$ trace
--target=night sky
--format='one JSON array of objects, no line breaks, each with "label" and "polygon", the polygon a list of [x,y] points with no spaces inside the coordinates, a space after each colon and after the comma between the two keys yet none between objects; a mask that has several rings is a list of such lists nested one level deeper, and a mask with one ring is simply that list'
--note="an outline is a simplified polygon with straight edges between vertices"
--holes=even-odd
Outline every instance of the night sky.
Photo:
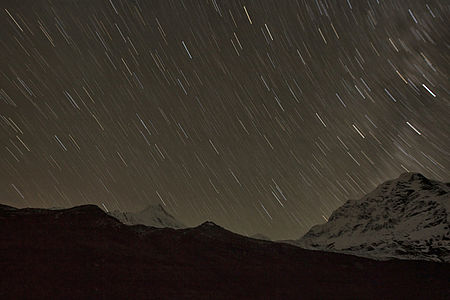
[{"label": "night sky", "polygon": [[350,198],[359,198],[380,183],[407,171],[414,171],[442,181],[450,181],[450,83],[450,1],[348,0],[249,1],[191,0],[132,1],[118,0],[0,0],[0,203],[19,207],[66,207],[92,203],[109,210],[138,211],[150,204],[160,203],[180,221],[190,226],[209,220],[241,234],[263,233],[274,239],[298,238],[313,225],[324,222],[331,212]]}]

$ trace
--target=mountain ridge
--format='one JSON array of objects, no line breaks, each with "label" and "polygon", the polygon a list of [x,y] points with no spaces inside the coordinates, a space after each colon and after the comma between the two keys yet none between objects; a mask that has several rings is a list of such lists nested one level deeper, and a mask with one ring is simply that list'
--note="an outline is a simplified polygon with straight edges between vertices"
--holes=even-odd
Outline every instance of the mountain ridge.
[{"label": "mountain ridge", "polygon": [[403,259],[417,259],[450,262],[450,184],[429,179],[419,173],[403,173],[397,179],[385,181],[368,194],[357,200],[349,200],[333,212],[326,223],[313,226],[303,237],[291,243],[304,248],[340,252],[378,259],[398,258]]},{"label": "mountain ridge", "polygon": [[176,229],[185,228],[186,226],[180,222],[172,215],[160,204],[151,204],[146,207],[142,210],[138,212],[123,212],[116,210],[107,213],[116,218],[123,223],[129,225],[135,225],[142,224],[140,225],[150,226],[158,228],[171,228]]},{"label": "mountain ridge", "polygon": [[31,294],[35,298],[121,298],[146,299],[150,298],[167,299],[258,299],[277,298],[282,299],[315,298],[392,298],[423,298],[444,299],[450,292],[446,275],[450,270],[450,265],[432,262],[395,260],[384,262],[343,254],[306,250],[286,244],[255,240],[230,232],[211,222],[206,222],[196,227],[185,229],[156,228],[139,225],[129,226],[108,215],[96,206],[84,206],[61,210],[31,209],[4,209],[0,208],[0,267],[0,299],[28,298]]}]

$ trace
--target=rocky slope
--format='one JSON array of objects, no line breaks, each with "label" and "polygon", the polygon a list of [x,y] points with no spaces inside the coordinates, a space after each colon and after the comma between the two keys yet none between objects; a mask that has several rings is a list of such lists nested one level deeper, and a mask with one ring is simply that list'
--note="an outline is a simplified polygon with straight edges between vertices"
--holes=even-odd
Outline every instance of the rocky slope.
[{"label": "rocky slope", "polygon": [[388,181],[378,186],[375,190],[358,200],[349,200],[344,205],[333,212],[327,223],[315,226],[300,239],[293,243],[304,248],[348,253],[372,258],[385,259],[394,258],[450,262],[450,183],[444,183],[428,179],[419,173],[406,173],[394,180]]}]

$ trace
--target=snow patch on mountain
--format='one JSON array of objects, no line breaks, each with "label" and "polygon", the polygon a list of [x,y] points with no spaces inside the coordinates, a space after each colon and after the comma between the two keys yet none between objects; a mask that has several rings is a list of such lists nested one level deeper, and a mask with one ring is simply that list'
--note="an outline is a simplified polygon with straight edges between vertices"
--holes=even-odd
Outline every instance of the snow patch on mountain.
[{"label": "snow patch on mountain", "polygon": [[165,228],[165,227],[177,229],[184,228],[186,227],[165,210],[162,205],[158,204],[159,205],[151,205],[139,212],[123,212],[116,210],[109,212],[109,216],[110,215],[116,218],[123,223],[129,225],[135,225],[139,224],[149,226],[160,228]]},{"label": "snow patch on mountain", "polygon": [[333,212],[327,223],[314,226],[300,239],[292,243],[304,248],[338,252],[379,259],[387,259],[392,258],[426,260],[446,262],[450,262],[450,183],[444,183],[428,179],[419,173],[406,173],[394,180],[388,181],[378,186],[375,190],[358,200],[349,200],[342,206]]}]

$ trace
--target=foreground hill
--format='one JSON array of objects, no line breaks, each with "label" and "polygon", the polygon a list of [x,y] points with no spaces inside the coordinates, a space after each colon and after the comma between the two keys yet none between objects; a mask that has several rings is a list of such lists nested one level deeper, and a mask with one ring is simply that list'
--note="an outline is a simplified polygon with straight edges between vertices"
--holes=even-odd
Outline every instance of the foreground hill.
[{"label": "foreground hill", "polygon": [[444,183],[428,179],[419,173],[405,173],[395,180],[387,181],[359,200],[349,200],[332,214],[327,223],[315,226],[295,243],[304,248],[349,253],[362,256],[382,259],[395,258],[428,260],[446,262],[450,262],[450,183]]},{"label": "foreground hill", "polygon": [[60,210],[28,209],[17,209],[7,206],[0,207],[0,299],[30,298],[96,298],[160,298],[174,299],[191,298],[237,299],[274,298],[282,299],[335,298],[414,298],[443,299],[450,293],[448,282],[450,264],[418,261],[378,261],[347,255],[306,250],[290,245],[252,239],[235,234],[209,222],[194,228],[176,230],[124,225],[95,206],[89,205]]},{"label": "foreground hill", "polygon": [[171,228],[178,229],[186,227],[163,208],[159,203],[158,205],[150,205],[143,210],[139,212],[123,212],[116,210],[108,214],[116,218],[123,223],[129,225],[138,225],[138,224],[155,227],[162,228],[166,227]]}]

